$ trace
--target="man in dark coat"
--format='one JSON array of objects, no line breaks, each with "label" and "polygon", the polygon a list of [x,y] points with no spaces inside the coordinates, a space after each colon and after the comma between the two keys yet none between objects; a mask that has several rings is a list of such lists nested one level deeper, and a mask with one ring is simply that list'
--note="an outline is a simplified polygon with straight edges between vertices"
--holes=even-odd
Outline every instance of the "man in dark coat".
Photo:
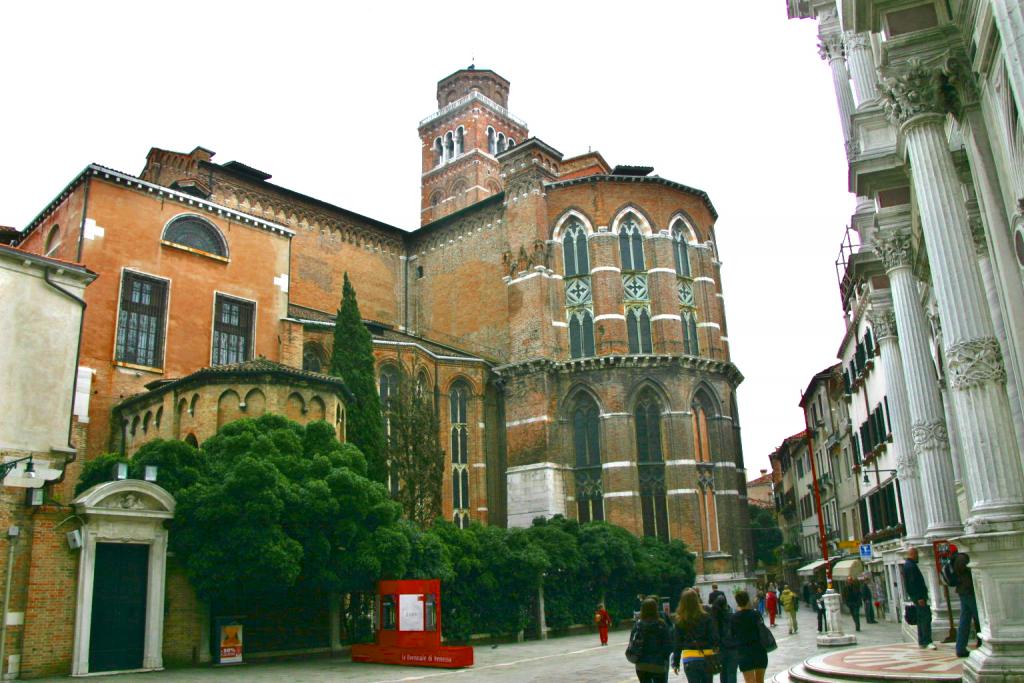
[{"label": "man in dark coat", "polygon": [[725,597],[725,592],[720,591],[717,583],[712,583],[712,590],[708,597],[708,605],[713,606],[717,601],[718,597]]},{"label": "man in dark coat", "polygon": [[969,567],[970,558],[967,554],[955,551],[952,560],[953,568],[957,578],[956,591],[959,595],[961,608],[957,633],[956,646],[956,653],[958,657],[967,657],[969,653],[967,647],[969,636],[973,629],[973,622],[978,620],[978,612],[972,573]]},{"label": "man in dark coat", "polygon": [[912,546],[907,552],[907,556],[902,568],[905,593],[908,599],[914,603],[917,614],[917,625],[918,643],[921,648],[937,649],[932,641],[931,626],[931,612],[928,602],[928,592],[925,580],[918,566],[918,549]]},{"label": "man in dark coat", "polygon": [[826,591],[825,585],[822,584],[815,587],[814,598],[816,614],[817,614],[817,628],[818,632],[823,632],[827,630],[827,619],[825,605],[823,597]]},{"label": "man in dark coat", "polygon": [[847,580],[842,592],[842,597],[851,614],[855,625],[856,631],[860,631],[860,611],[862,603],[862,599],[860,587],[851,576]]},{"label": "man in dark coat", "polygon": [[869,580],[865,575],[862,579],[860,587],[866,621],[869,624],[877,623],[875,616],[873,600],[873,595]]}]

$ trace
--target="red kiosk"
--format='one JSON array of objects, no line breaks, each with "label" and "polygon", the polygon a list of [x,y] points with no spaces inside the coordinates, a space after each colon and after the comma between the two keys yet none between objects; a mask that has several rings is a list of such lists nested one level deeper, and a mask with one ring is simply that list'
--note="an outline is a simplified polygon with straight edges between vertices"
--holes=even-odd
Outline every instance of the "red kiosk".
[{"label": "red kiosk", "polygon": [[352,645],[351,661],[448,668],[461,668],[473,665],[473,648],[469,646],[442,646],[441,641],[441,618],[440,581],[436,579],[423,580],[395,580],[378,582],[375,610],[375,643]]}]

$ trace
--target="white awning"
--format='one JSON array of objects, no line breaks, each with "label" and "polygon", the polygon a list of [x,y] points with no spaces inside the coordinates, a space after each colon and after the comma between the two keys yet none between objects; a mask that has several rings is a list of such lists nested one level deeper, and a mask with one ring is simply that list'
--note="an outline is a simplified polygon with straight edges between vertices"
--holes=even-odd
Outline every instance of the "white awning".
[{"label": "white awning", "polygon": [[862,561],[858,558],[849,558],[839,561],[833,568],[832,574],[835,581],[845,581],[848,577],[859,578],[864,572],[864,567]]},{"label": "white awning", "polygon": [[826,560],[822,559],[818,559],[797,569],[797,574],[803,576],[812,576],[815,571],[826,564]]}]

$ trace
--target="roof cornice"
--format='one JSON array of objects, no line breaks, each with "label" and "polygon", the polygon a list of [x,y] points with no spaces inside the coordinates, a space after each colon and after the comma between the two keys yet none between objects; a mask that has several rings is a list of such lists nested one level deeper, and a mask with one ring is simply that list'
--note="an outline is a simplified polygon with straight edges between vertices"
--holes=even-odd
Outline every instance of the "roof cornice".
[{"label": "roof cornice", "polygon": [[714,220],[718,220],[718,213],[706,192],[672,181],[656,176],[631,176],[604,174],[596,174],[572,179],[545,183],[545,188],[554,189],[589,183],[606,182],[641,183],[658,184],[685,192],[696,196],[701,199],[711,214]]},{"label": "roof cornice", "polygon": [[524,129],[528,129],[528,124],[524,121],[513,115],[507,109],[479,91],[474,91],[452,102],[420,121],[418,128],[421,130],[432,123],[458,110],[474,101],[478,101],[492,109],[496,113]]}]

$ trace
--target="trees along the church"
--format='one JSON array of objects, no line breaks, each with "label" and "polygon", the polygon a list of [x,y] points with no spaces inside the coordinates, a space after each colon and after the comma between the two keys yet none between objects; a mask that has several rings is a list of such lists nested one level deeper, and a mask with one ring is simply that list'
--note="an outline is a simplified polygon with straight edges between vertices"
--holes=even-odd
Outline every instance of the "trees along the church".
[{"label": "trees along the church", "polygon": [[355,399],[346,406],[346,440],[357,447],[366,457],[369,478],[384,483],[387,477],[385,428],[375,376],[373,351],[371,335],[362,320],[359,310],[355,290],[345,272],[342,297],[335,324],[333,348],[330,363],[329,374],[342,378]]},{"label": "trees along the church", "polygon": [[755,560],[766,566],[774,565],[777,560],[776,550],[783,545],[783,535],[775,517],[770,511],[757,505],[748,503],[748,514],[751,526],[751,533]]},{"label": "trees along the church", "polygon": [[391,495],[402,506],[404,517],[425,529],[441,515],[442,484],[444,473],[444,453],[438,441],[439,423],[431,398],[425,391],[419,391],[407,373],[401,372],[397,391],[392,393],[385,408],[390,429],[387,438],[387,459],[389,475],[396,482]]}]

